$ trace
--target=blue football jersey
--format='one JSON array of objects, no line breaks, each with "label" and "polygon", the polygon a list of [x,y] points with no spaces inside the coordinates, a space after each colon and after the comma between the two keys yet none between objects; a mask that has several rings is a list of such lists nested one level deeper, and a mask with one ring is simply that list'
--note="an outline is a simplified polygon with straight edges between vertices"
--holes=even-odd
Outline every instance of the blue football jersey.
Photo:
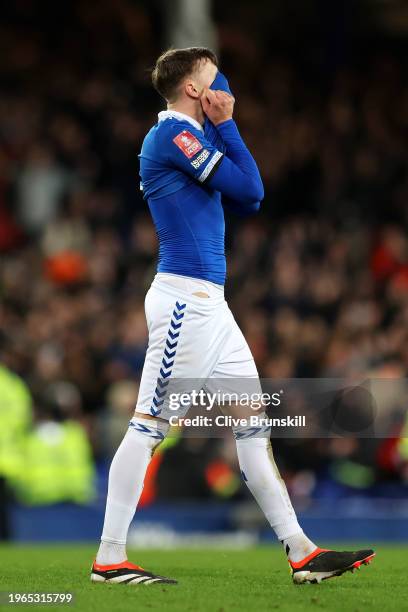
[{"label": "blue football jersey", "polygon": [[225,225],[220,192],[208,186],[208,182],[222,160],[223,154],[206,140],[200,124],[187,116],[171,111],[159,112],[159,121],[150,131],[144,140],[140,156],[140,172],[142,189],[154,221],[159,241],[159,252],[158,271],[205,279],[221,285],[225,282],[226,267],[224,247]]},{"label": "blue football jersey", "polygon": [[242,140],[233,118],[215,126],[206,122],[206,130],[192,117],[173,110],[159,112],[159,121],[145,137],[140,155],[141,188],[152,215],[159,241],[159,252],[158,271],[199,278],[223,285],[226,277],[225,242],[225,226],[223,204],[238,214],[246,214],[258,211],[263,195],[262,182],[255,162]]}]

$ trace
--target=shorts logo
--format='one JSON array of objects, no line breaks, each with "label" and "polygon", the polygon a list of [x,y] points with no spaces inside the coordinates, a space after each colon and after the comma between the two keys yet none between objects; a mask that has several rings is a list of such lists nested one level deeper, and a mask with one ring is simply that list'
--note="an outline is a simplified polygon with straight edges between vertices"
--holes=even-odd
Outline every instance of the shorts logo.
[{"label": "shorts logo", "polygon": [[199,140],[192,134],[187,130],[183,130],[172,140],[179,148],[184,154],[189,159],[195,155],[199,151],[203,148],[203,147]]},{"label": "shorts logo", "polygon": [[176,301],[166,339],[165,347],[160,369],[160,377],[157,378],[155,391],[150,412],[152,416],[157,416],[162,412],[162,408],[167,392],[167,388],[175,360],[179,338],[185,312],[186,305]]},{"label": "shorts logo", "polygon": [[198,157],[191,162],[191,165],[196,169],[197,169],[206,161],[210,154],[210,152],[206,149],[204,149],[199,155]]}]

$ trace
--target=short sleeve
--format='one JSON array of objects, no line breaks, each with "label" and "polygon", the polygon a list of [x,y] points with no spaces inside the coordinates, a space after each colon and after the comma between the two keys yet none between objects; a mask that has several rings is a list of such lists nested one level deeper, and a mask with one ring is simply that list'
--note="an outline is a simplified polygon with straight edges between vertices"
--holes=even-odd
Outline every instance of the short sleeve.
[{"label": "short sleeve", "polygon": [[186,123],[178,122],[175,124],[173,123],[163,136],[164,140],[163,145],[166,149],[167,157],[168,161],[177,168],[195,179],[201,183],[205,183],[213,176],[222,160],[224,154],[207,140],[204,134],[193,126]]}]

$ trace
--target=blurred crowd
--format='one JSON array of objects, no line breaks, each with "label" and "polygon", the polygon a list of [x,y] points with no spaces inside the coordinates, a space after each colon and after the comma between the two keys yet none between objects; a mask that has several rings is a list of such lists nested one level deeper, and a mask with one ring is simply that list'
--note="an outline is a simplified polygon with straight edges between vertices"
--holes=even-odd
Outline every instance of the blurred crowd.
[{"label": "blurred crowd", "polygon": [[[138,3],[105,0],[97,3],[77,2],[57,4],[18,1],[5,8],[0,31],[0,360],[27,383],[33,399],[34,422],[73,420],[84,425],[96,458],[111,457],[135,404],[147,340],[143,297],[154,275],[157,252],[156,236],[138,185],[138,151],[162,104],[150,86],[148,70],[160,50],[160,18]],[[267,39],[260,44],[241,27],[219,23],[220,57],[237,101],[235,118],[260,167],[267,192],[260,215],[246,220],[228,218],[228,277],[225,294],[254,354],[262,378],[373,376],[379,378],[405,378],[408,370],[408,177],[407,171],[408,85],[403,60],[397,53],[362,54],[351,65],[307,65],[273,49]],[[277,454],[295,491],[310,493],[318,476],[340,460],[360,466],[363,472],[343,471],[346,484],[365,486],[386,478],[408,479],[407,459],[379,442],[368,450],[354,440],[276,444]],[[228,495],[237,493],[233,445],[187,440],[170,449],[165,475],[183,464],[187,473],[183,483],[166,491],[167,478],[162,477],[164,495],[224,495],[221,483],[228,482]],[[190,473],[185,462],[186,452],[190,457]]]}]

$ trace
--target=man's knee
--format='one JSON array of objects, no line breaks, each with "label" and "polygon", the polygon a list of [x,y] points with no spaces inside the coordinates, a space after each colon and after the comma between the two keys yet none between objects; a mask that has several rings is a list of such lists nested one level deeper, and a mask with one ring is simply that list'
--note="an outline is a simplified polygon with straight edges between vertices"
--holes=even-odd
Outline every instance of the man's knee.
[{"label": "man's knee", "polygon": [[128,434],[136,433],[140,442],[152,449],[153,452],[164,440],[170,427],[169,423],[165,420],[138,412],[135,412],[135,416],[130,420],[129,425]]},{"label": "man's knee", "polygon": [[160,422],[166,424],[168,424],[168,420],[155,416],[141,412],[140,412],[136,409],[134,413],[134,418],[138,418],[147,420],[151,420],[155,422]]}]

